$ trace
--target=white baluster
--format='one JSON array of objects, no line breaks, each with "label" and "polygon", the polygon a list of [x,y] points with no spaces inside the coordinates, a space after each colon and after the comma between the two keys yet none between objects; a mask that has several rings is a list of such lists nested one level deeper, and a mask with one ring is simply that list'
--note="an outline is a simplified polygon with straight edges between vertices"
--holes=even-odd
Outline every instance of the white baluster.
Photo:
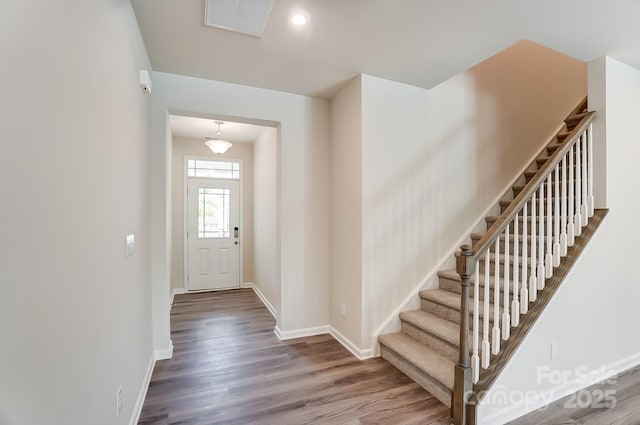
[{"label": "white baluster", "polygon": [[520,306],[518,289],[519,275],[519,237],[520,239],[519,230],[519,213],[516,213],[514,221],[514,252],[513,256],[514,260],[513,269],[513,294],[511,318],[512,318],[512,326],[516,328],[519,324],[520,312]]},{"label": "white baluster", "polygon": [[582,154],[582,177],[581,181],[582,183],[581,192],[582,196],[581,211],[580,209],[582,221],[581,222],[582,226],[588,226],[588,221],[589,215],[587,187],[587,134],[586,130],[581,138],[582,144],[581,150]]},{"label": "white baluster", "polygon": [[505,234],[505,243],[504,254],[505,258],[504,269],[504,279],[503,292],[504,296],[503,303],[502,330],[502,339],[507,340],[510,336],[510,330],[511,324],[509,300],[509,288],[510,282],[509,269],[510,261],[507,260],[510,258],[510,224],[507,224],[504,234]]},{"label": "white baluster", "polygon": [[537,244],[536,229],[536,192],[534,191],[531,198],[531,235],[530,239],[531,249],[531,266],[529,282],[529,301],[534,302],[537,298],[537,258],[536,260],[537,251],[536,242]]},{"label": "white baluster", "polygon": [[568,156],[569,158],[569,162],[568,173],[569,171],[568,188],[569,192],[568,199],[568,221],[567,228],[568,246],[573,246],[575,242],[575,226],[574,219],[575,221],[574,208],[574,186],[575,180],[574,157],[574,145],[571,145],[570,151]]},{"label": "white baluster", "polygon": [[561,238],[560,236],[561,253],[562,257],[567,255],[568,242],[567,235],[567,200],[566,161],[566,154],[562,159],[561,166],[562,174],[561,191],[562,189],[561,198]]},{"label": "white baluster", "polygon": [[553,220],[552,205],[552,185],[551,172],[547,177],[547,196],[546,225],[546,244],[547,250],[545,258],[545,278],[551,278],[553,274],[553,263],[552,246],[553,242],[552,231]]},{"label": "white baluster", "polygon": [[583,223],[581,215],[581,198],[582,200],[581,191],[581,156],[580,145],[581,143],[579,138],[575,145],[576,151],[576,155],[575,159],[576,163],[574,174],[575,172],[575,201],[574,199],[575,207],[574,232],[576,236],[580,236],[582,232],[582,227]]},{"label": "white baluster", "polygon": [[554,197],[554,234],[553,257],[553,261],[554,267],[558,267],[560,264],[561,251],[560,240],[560,220],[561,216],[560,209],[560,200],[559,177],[559,164],[556,164],[555,168]]},{"label": "white baluster", "polygon": [[538,290],[544,289],[545,285],[545,277],[546,279],[544,260],[544,189],[544,181],[539,188],[539,208],[538,229],[539,227],[538,236],[539,239],[538,244],[539,248],[538,257],[537,276]]},{"label": "white baluster", "polygon": [[[523,224],[522,253],[522,270],[521,275],[522,279],[520,299],[521,307],[520,312],[525,315],[528,311],[529,294],[528,293],[528,269],[527,265],[528,257],[528,244],[527,240],[528,234],[528,221],[529,219],[527,209],[527,203],[525,203],[522,210]],[[534,222],[531,226],[535,226]]]},{"label": "white baluster", "polygon": [[594,199],[593,184],[593,130],[592,125],[590,122],[588,132],[588,195],[587,202],[589,211],[589,215],[591,218],[594,214],[595,203]]},{"label": "white baluster", "polygon": [[[500,340],[501,336],[500,325],[500,239],[499,235],[495,242],[495,246],[494,250],[495,254],[494,265],[494,313],[493,324],[492,347],[493,354],[499,353],[500,349]],[[509,259],[505,257],[505,262],[509,262]]]},{"label": "white baluster", "polygon": [[479,288],[480,274],[479,260],[476,264],[474,282],[474,301],[473,324],[473,332],[472,349],[473,353],[471,359],[471,365],[473,373],[473,383],[477,383],[479,379],[479,374],[480,370],[479,363],[479,312],[479,300],[480,292]]},{"label": "white baluster", "polygon": [[488,247],[485,254],[484,264],[485,268],[484,293],[483,305],[484,309],[483,320],[483,330],[482,353],[482,367],[486,369],[490,364],[490,344],[489,339],[490,325],[489,327],[490,319],[490,251]]}]

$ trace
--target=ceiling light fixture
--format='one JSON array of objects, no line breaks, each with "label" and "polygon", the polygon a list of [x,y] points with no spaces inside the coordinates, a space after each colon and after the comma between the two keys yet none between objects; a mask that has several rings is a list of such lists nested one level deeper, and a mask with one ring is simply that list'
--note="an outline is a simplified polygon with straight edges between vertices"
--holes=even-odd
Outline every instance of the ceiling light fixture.
[{"label": "ceiling light fixture", "polygon": [[292,13],[290,17],[290,21],[295,25],[298,26],[302,26],[306,25],[310,18],[309,14],[305,11],[297,11],[293,13]]},{"label": "ceiling light fixture", "polygon": [[220,139],[223,133],[220,128],[224,122],[220,121],[214,121],[218,128],[216,134],[216,138],[205,137],[205,140],[208,140],[204,143],[210,148],[210,150],[214,153],[218,155],[224,154],[228,149],[232,147],[232,143]]}]

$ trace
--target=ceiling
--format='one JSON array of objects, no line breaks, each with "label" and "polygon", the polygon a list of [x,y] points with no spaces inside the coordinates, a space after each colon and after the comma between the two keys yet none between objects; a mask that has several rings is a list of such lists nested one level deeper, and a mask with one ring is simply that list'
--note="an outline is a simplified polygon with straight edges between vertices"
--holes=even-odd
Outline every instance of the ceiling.
[{"label": "ceiling", "polygon": [[[170,115],[170,124],[171,132],[174,137],[199,140],[204,141],[206,137],[216,138],[217,126],[213,119],[209,119],[193,117]],[[265,127],[256,125],[225,121],[221,128],[222,134],[221,139],[229,141],[233,143],[252,143],[256,141],[265,129]]]},{"label": "ceiling", "polygon": [[[345,82],[362,73],[425,88],[430,88],[515,43],[527,39],[583,61],[590,61],[606,55],[640,69],[640,0],[321,0],[277,0],[263,39],[204,25],[205,0],[131,0],[154,70],[314,96],[331,98]],[[302,28],[294,28],[287,18],[294,8],[302,8],[310,14],[310,23]]]}]

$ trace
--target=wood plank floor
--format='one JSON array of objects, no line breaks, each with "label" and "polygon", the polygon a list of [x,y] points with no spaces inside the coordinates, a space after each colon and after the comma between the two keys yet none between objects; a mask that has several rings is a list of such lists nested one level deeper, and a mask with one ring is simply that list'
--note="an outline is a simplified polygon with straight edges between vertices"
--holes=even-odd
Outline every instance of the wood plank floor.
[{"label": "wood plank floor", "polygon": [[[541,424],[550,425],[640,425],[640,365],[627,371],[616,378],[594,385],[571,396],[566,397],[551,404],[543,410],[534,412],[509,423],[509,425],[537,425]],[[609,399],[616,402],[609,404]]]},{"label": "wood plank floor", "polygon": [[264,425],[311,424],[352,425],[379,424],[450,425],[449,409],[381,358],[360,362],[329,335],[325,335],[280,342],[273,332],[275,321],[251,289],[176,295],[171,314],[172,338],[174,345],[174,359],[158,362],[154,371],[139,423],[143,425],[196,424],[257,424]]}]

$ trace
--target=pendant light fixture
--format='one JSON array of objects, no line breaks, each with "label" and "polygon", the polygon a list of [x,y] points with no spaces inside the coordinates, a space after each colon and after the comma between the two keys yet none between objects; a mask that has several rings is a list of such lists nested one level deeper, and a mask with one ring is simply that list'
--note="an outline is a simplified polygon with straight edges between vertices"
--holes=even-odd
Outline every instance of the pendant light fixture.
[{"label": "pendant light fixture", "polygon": [[219,139],[223,133],[220,128],[224,122],[220,121],[214,121],[218,127],[215,138],[206,137],[205,140],[208,140],[204,143],[210,148],[210,150],[214,153],[218,155],[224,154],[228,149],[232,147],[232,143],[227,141]]}]

